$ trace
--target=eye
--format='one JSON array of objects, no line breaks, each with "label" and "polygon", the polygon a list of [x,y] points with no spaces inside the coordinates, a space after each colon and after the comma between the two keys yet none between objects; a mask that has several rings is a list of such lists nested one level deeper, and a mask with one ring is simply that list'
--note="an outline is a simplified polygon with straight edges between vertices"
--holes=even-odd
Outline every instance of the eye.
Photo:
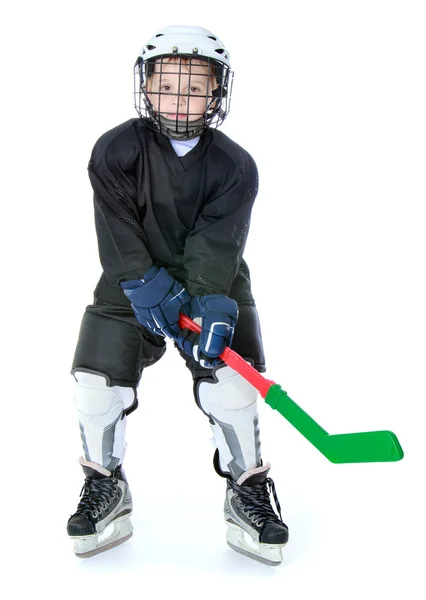
[{"label": "eye", "polygon": [[193,87],[193,86],[189,89],[191,89],[191,93],[197,94],[201,92],[201,89],[197,87]]},{"label": "eye", "polygon": [[165,92],[169,92],[171,88],[170,85],[162,85],[160,89]]}]

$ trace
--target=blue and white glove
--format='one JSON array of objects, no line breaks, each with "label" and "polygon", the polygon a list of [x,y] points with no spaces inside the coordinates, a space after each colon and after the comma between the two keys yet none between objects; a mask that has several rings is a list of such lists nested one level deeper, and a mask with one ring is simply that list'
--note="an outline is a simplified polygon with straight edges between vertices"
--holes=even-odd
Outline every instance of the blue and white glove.
[{"label": "blue and white glove", "polygon": [[215,294],[199,297],[193,297],[188,305],[184,307],[183,312],[202,326],[201,334],[197,334],[186,329],[182,331],[176,342],[179,348],[192,357],[204,367],[212,368],[221,362],[219,357],[227,346],[231,345],[238,316],[238,305],[234,300],[224,295]]},{"label": "blue and white glove", "polygon": [[176,340],[182,331],[178,323],[180,314],[185,305],[189,304],[191,298],[186,290],[170,275],[166,269],[153,266],[145,273],[142,279],[127,281],[120,284],[124,292],[130,301],[137,320],[142,325],[156,334],[169,337]]}]

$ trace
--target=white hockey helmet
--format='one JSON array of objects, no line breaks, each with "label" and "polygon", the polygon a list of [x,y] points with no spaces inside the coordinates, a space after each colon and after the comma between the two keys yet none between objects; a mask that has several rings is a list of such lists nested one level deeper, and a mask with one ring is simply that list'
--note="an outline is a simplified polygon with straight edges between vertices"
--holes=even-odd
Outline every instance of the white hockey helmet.
[{"label": "white hockey helmet", "polygon": [[[207,29],[193,26],[171,26],[163,29],[153,36],[141,50],[134,68],[134,89],[135,107],[141,118],[146,119],[149,124],[172,139],[189,139],[206,132],[210,127],[218,127],[224,120],[229,112],[232,87],[233,73],[231,69],[230,56],[222,41]],[[182,64],[182,59],[191,66],[192,61],[198,65],[200,61],[205,62],[209,73],[213,74],[218,86],[206,98],[204,115],[196,120],[189,120],[189,116],[183,120],[166,118],[157,105],[157,111],[147,94],[147,83],[153,72],[156,63],[156,72],[166,72],[166,66],[170,61]],[[180,74],[184,72],[179,66],[179,88],[178,95],[189,96],[189,92],[185,93],[180,91]]]}]

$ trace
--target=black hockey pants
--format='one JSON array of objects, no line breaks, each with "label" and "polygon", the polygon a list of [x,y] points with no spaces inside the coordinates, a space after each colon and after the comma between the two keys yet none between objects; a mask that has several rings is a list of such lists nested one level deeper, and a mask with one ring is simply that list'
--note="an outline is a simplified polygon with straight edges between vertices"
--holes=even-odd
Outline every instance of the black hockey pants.
[{"label": "black hockey pants", "polygon": [[[120,306],[95,298],[94,304],[87,306],[83,317],[71,372],[79,370],[103,374],[108,376],[110,385],[137,387],[144,368],[154,364],[162,357],[166,349],[166,344],[163,338],[153,334],[138,323],[130,306]],[[239,316],[232,344],[232,348],[252,364],[260,373],[266,370],[259,320],[256,308],[253,304],[240,304],[239,309]],[[200,379],[211,377],[211,370],[202,367],[192,358],[179,351],[192,374],[195,386]]]}]

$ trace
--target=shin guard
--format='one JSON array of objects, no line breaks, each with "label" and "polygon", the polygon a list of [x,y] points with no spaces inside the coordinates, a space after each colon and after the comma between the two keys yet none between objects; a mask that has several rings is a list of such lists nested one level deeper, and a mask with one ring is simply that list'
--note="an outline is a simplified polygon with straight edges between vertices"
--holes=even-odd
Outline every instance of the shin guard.
[{"label": "shin guard", "polygon": [[257,390],[241,376],[228,366],[221,366],[213,371],[213,378],[201,379],[196,386],[195,392],[198,405],[209,418],[219,453],[220,466],[223,472],[230,473],[235,481],[245,472],[258,466],[261,462],[261,455],[257,403]]},{"label": "shin guard", "polygon": [[108,377],[97,374],[80,371],[75,371],[74,376],[77,382],[75,396],[82,441],[86,460],[100,465],[108,470],[112,471],[123,461],[126,447],[125,437],[126,412],[136,401],[136,392],[132,387],[108,386]]}]

